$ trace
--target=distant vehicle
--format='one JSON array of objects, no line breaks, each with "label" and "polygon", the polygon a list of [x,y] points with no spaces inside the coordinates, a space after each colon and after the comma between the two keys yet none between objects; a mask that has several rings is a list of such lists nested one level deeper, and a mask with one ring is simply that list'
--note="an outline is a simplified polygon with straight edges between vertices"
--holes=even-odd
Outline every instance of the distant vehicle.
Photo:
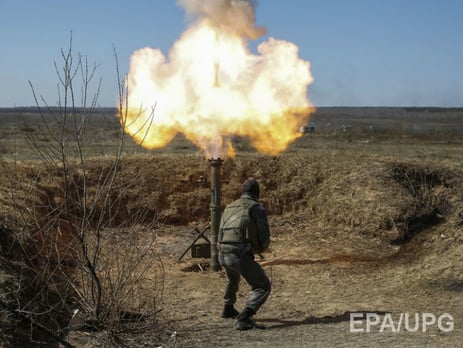
[{"label": "distant vehicle", "polygon": [[350,131],[352,128],[353,127],[349,125],[345,125],[343,124],[340,128],[341,131],[344,132]]},{"label": "distant vehicle", "polygon": [[299,130],[299,132],[304,133],[311,133],[315,132],[315,124],[314,122],[310,122],[308,126],[301,126]]}]

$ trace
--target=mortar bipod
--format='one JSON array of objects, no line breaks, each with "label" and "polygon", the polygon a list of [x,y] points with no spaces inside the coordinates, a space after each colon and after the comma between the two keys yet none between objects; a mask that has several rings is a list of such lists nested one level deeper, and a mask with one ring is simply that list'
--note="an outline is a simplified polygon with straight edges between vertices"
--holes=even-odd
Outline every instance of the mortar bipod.
[{"label": "mortar bipod", "polygon": [[[210,256],[210,251],[211,241],[204,235],[206,231],[210,229],[210,224],[209,224],[200,231],[196,226],[193,230],[191,230],[198,234],[188,247],[182,254],[178,259],[177,262],[181,261],[181,260],[191,248],[192,251],[192,257],[200,258],[204,257],[205,258],[209,258]],[[207,243],[207,249],[205,248],[199,247],[195,247],[195,245],[201,246],[205,244],[196,244],[196,242],[201,238],[203,238]],[[205,256],[205,250],[208,250],[209,254]]]}]

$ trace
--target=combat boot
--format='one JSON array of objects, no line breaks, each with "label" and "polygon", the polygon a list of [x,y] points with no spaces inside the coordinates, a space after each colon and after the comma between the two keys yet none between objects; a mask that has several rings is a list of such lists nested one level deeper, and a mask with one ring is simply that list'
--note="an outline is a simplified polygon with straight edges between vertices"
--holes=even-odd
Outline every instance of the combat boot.
[{"label": "combat boot", "polygon": [[238,316],[239,312],[235,309],[233,305],[225,305],[221,315],[222,318],[235,318]]},{"label": "combat boot", "polygon": [[236,318],[237,320],[236,325],[236,329],[239,330],[247,330],[252,329],[257,326],[256,325],[254,321],[250,318],[255,314],[255,311],[250,308],[246,307]]}]

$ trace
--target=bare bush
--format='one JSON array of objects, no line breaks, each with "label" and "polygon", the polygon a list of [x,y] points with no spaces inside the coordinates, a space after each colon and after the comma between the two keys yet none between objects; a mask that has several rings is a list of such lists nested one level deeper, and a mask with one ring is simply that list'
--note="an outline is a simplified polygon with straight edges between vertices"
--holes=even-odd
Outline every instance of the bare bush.
[{"label": "bare bush", "polygon": [[[123,108],[126,88],[119,78],[120,122],[113,151],[102,159],[92,158],[92,141],[88,125],[97,104],[101,81],[96,79],[97,65],[90,66],[86,56],[72,54],[72,38],[68,49],[61,51],[62,67],[55,62],[58,79],[58,107],[50,107],[43,98],[38,96],[30,83],[42,120],[42,125],[38,131],[29,133],[29,142],[40,157],[40,161],[31,167],[28,175],[16,176],[16,170],[10,171],[10,195],[21,223],[21,233],[17,234],[15,243],[19,245],[30,269],[34,275],[33,284],[39,291],[25,302],[18,298],[16,312],[28,313],[29,319],[34,323],[46,322],[50,331],[61,337],[69,330],[67,319],[63,321],[63,316],[81,318],[73,321],[74,328],[89,327],[115,332],[124,324],[131,321],[154,319],[163,289],[163,267],[153,248],[156,240],[155,226],[157,218],[141,210],[132,211],[126,206],[125,193],[138,182],[139,176],[127,180],[119,176],[124,145],[127,138],[124,130],[127,108]],[[32,303],[40,302],[44,309],[41,313],[37,312]]]}]

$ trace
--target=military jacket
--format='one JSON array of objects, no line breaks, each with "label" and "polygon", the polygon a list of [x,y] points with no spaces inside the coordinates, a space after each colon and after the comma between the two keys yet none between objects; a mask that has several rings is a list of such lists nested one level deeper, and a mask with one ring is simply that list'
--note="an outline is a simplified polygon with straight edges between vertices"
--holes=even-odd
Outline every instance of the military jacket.
[{"label": "military jacket", "polygon": [[270,233],[265,209],[251,196],[244,194],[241,198],[233,202],[227,206],[222,214],[218,238],[218,243],[236,243],[251,242],[255,252],[262,252],[268,248],[270,241]]}]

